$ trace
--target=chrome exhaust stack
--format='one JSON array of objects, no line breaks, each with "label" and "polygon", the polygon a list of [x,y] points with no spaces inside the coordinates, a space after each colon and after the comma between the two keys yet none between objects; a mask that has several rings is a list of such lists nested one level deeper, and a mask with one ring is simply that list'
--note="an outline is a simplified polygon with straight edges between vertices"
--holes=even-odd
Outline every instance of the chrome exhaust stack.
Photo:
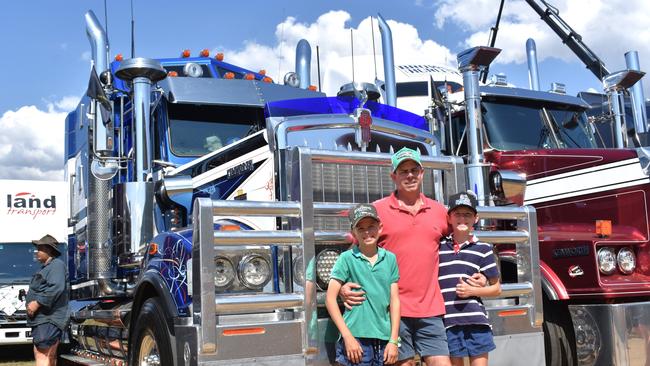
[{"label": "chrome exhaust stack", "polygon": [[311,67],[311,48],[309,43],[306,39],[301,39],[298,43],[296,49],[296,58],[295,67],[299,80],[299,87],[302,89],[307,89],[311,84],[310,65]]},{"label": "chrome exhaust stack", "polygon": [[616,141],[616,148],[624,148],[628,146],[627,137],[627,130],[625,121],[624,98],[624,90],[636,85],[639,80],[643,77],[645,73],[634,70],[622,70],[608,75],[603,78],[603,87],[608,97],[610,110],[614,118],[614,130]]},{"label": "chrome exhaust stack", "polygon": [[395,74],[394,57],[392,35],[392,31],[383,17],[378,13],[377,15],[379,28],[381,34],[383,63],[384,67],[385,102],[387,104],[394,107],[396,106],[396,85]]},{"label": "chrome exhaust stack", "polygon": [[528,69],[529,85],[531,90],[540,91],[539,82],[539,78],[536,47],[535,41],[530,37],[526,42],[526,49]]},{"label": "chrome exhaust stack", "polygon": [[134,181],[117,185],[115,189],[116,208],[124,220],[115,230],[115,235],[118,240],[117,244],[120,249],[120,266],[128,266],[137,265],[145,245],[153,237],[153,221],[151,215],[153,208],[153,183],[150,178],[152,171],[152,135],[150,129],[150,108],[152,85],[166,77],[166,72],[158,61],[145,58],[134,58],[123,61],[116,73],[119,78],[132,83],[133,97],[133,106],[135,122],[135,164]]},{"label": "chrome exhaust stack", "polygon": [[489,191],[487,185],[487,174],[489,166],[484,163],[483,152],[483,135],[482,130],[481,99],[479,87],[479,76],[481,71],[487,67],[501,51],[500,49],[488,47],[474,47],[460,53],[457,58],[459,69],[463,76],[464,94],[466,107],[465,111],[466,121],[466,130],[468,153],[468,178],[470,188],[477,194],[480,205],[488,205],[489,201]]},{"label": "chrome exhaust stack", "polygon": [[[649,132],[647,121],[647,117],[645,104],[645,100],[642,82],[641,79],[631,87],[630,92],[632,101],[634,124],[635,122],[635,129],[637,134],[644,134]],[[630,51],[625,53],[626,67],[630,70],[640,71],[640,65],[637,51]]]}]

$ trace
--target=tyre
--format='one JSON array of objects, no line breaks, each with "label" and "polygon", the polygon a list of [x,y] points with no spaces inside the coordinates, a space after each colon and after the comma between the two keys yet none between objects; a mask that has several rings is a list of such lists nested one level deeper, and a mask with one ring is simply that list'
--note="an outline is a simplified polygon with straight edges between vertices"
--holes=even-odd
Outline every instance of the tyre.
[{"label": "tyre", "polygon": [[161,366],[174,365],[172,347],[174,344],[174,339],[169,329],[162,306],[157,298],[151,298],[146,300],[142,306],[132,329],[132,342],[129,351],[129,365],[134,366]]},{"label": "tyre", "polygon": [[563,366],[573,366],[577,365],[576,359],[574,333],[567,306],[563,304],[556,304],[545,300],[544,305],[544,321],[543,325],[546,361],[546,365]]}]

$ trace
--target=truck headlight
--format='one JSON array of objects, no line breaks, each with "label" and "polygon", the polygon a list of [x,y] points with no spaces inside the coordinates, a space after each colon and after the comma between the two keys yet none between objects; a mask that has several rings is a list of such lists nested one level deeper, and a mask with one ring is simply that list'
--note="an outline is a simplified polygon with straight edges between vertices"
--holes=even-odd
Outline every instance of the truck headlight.
[{"label": "truck headlight", "polygon": [[[293,262],[292,273],[294,282],[298,285],[301,286],[305,286],[305,273],[303,270],[303,258],[302,256],[298,256]],[[313,274],[312,277],[313,279]]]},{"label": "truck headlight", "polygon": [[339,256],[339,252],[335,250],[328,249],[320,252],[316,257],[316,267],[317,277],[321,284],[323,288],[326,288],[328,284],[330,279],[331,271],[335,263]]},{"label": "truck headlight", "polygon": [[604,247],[598,250],[598,264],[600,272],[604,274],[609,275],[615,271],[616,267],[616,257],[613,248],[608,247]]},{"label": "truck headlight", "polygon": [[216,289],[222,290],[228,287],[233,283],[235,276],[235,271],[232,262],[228,259],[221,256],[215,257],[215,264],[214,281]]},{"label": "truck headlight", "polygon": [[621,272],[625,274],[629,274],[633,273],[636,267],[636,260],[634,252],[630,247],[623,247],[618,251],[617,258],[618,267]]},{"label": "truck headlight", "polygon": [[264,287],[269,282],[271,275],[271,269],[269,261],[261,255],[253,254],[243,257],[239,264],[238,273],[240,280],[244,286],[250,289],[258,289]]}]

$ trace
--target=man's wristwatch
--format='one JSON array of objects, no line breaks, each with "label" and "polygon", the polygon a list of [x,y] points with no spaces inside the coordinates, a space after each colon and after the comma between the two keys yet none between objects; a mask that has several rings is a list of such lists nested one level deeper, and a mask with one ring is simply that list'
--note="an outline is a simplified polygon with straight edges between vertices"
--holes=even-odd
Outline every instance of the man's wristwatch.
[{"label": "man's wristwatch", "polygon": [[395,340],[396,339],[389,339],[388,343],[395,344],[398,348],[401,347],[401,337],[399,337]]}]

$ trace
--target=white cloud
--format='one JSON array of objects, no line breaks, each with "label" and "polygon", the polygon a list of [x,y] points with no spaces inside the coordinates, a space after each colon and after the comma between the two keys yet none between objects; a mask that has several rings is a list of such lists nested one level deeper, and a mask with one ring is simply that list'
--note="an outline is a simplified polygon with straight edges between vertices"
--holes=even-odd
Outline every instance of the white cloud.
[{"label": "white cloud", "polygon": [[[371,23],[369,16],[355,26],[348,24],[351,18],[349,13],[342,11],[331,11],[321,15],[313,24],[301,23],[294,17],[287,17],[283,23],[277,25],[275,33],[276,44],[272,46],[263,45],[253,42],[247,42],[242,50],[225,50],[225,61],[255,70],[264,69],[277,81],[281,81],[286,73],[295,69],[295,46],[301,38],[308,40],[312,48],[311,84],[317,85],[316,46],[319,46],[322,84],[323,90],[329,95],[334,95],[341,85],[351,80],[352,74],[351,62],[350,29],[353,29],[354,39],[355,79],[373,82],[374,76]],[[396,64],[420,63],[446,65],[456,60],[448,48],[433,41],[421,39],[415,27],[409,24],[387,20],[392,32]],[[381,38],[376,20],[373,20],[375,28],[375,52],[377,56],[378,77],[383,79]]]},{"label": "white cloud", "polygon": [[0,130],[4,131],[0,136],[0,164],[3,168],[0,172],[0,178],[13,179],[63,180],[64,123],[67,112],[75,107],[79,99],[74,97],[65,97],[60,100],[47,105],[47,110],[42,110],[35,106],[24,106],[16,110],[6,111],[0,118]]},{"label": "white cloud", "polygon": [[[642,70],[650,71],[650,29],[647,25],[647,19],[650,19],[650,2],[646,0],[553,0],[549,2],[559,10],[559,14],[571,28],[581,35],[584,43],[603,61],[611,73],[626,68],[624,53],[631,50],[638,51]],[[548,26],[542,21],[534,10],[522,0],[509,0],[505,4],[495,46],[504,49],[495,62],[505,64],[526,62],[525,41],[532,37],[536,43],[539,63],[548,58],[554,58],[577,63],[581,62]],[[436,26],[441,27],[448,23],[453,23],[470,33],[463,42],[465,47],[487,44],[490,27],[494,25],[498,9],[498,2],[491,0],[434,0],[436,11],[434,15]],[[650,82],[646,81],[644,86],[648,95]]]},{"label": "white cloud", "polygon": [[90,61],[91,59],[91,52],[89,51],[85,51],[81,53],[80,59],[83,61]]}]

